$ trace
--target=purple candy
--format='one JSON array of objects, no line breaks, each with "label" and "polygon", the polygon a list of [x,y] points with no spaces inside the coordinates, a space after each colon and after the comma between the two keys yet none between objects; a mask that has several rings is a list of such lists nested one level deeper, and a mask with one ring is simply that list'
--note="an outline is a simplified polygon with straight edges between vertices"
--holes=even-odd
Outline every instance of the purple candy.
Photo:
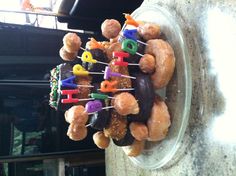
[{"label": "purple candy", "polygon": [[111,69],[107,66],[106,66],[104,74],[104,79],[107,80],[112,76],[117,77],[121,77],[121,74],[120,73],[112,72],[111,73]]},{"label": "purple candy", "polygon": [[111,69],[107,66],[106,65],[104,75],[104,79],[107,80],[110,78],[111,74]]},{"label": "purple candy", "polygon": [[102,110],[102,102],[98,100],[93,100],[95,101],[90,101],[86,103],[85,108],[86,112],[91,113],[96,112]]}]

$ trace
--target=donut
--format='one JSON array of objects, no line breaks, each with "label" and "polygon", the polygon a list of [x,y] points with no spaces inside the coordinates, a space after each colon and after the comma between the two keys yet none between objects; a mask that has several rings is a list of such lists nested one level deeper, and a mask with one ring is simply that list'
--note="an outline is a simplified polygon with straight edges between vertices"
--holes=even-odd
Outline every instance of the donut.
[{"label": "donut", "polygon": [[75,33],[70,33],[72,32],[65,34],[63,38],[64,49],[68,52],[71,53],[76,53],[78,52],[80,48],[82,43],[80,37]]},{"label": "donut", "polygon": [[119,34],[119,33],[121,30],[121,24],[119,23],[120,22],[114,19],[107,19],[102,23],[101,27],[102,35],[108,39],[116,38]]},{"label": "donut", "polygon": [[139,64],[139,66],[142,72],[145,73],[151,74],[152,73],[155,71],[155,59],[153,55],[148,54],[144,54],[144,56],[140,59]]},{"label": "donut", "polygon": [[67,51],[66,51],[64,47],[62,47],[59,52],[60,57],[65,61],[72,61],[76,59],[77,57],[77,52],[71,53]]},{"label": "donut", "polygon": [[79,141],[84,139],[85,138],[86,138],[88,131],[87,133],[87,128],[85,126],[81,126],[76,123],[71,123],[68,128],[67,135],[71,140],[75,141]]},{"label": "donut", "polygon": [[170,116],[167,105],[165,103],[160,97],[156,97],[153,108],[152,109],[151,115],[147,122],[148,134],[148,141],[158,141],[163,140],[166,136],[168,132],[168,130],[171,124],[170,117]]},{"label": "donut", "polygon": [[129,122],[130,121],[141,122],[146,123],[146,122],[150,116],[152,107],[154,102],[155,97],[155,93],[151,79],[150,75],[141,73],[136,73],[132,75],[136,77],[136,79],[132,81],[132,87],[134,87],[135,88],[133,92],[134,96],[138,102],[139,108],[139,113],[137,114],[132,114],[128,115]]},{"label": "donut", "polygon": [[174,52],[172,48],[169,43],[161,39],[151,39],[153,40],[148,40],[147,43],[148,45],[146,46],[145,53],[153,55],[155,58],[155,71],[151,76],[153,84],[156,89],[160,89],[166,86],[172,77],[173,73],[174,73],[175,63],[175,59]]},{"label": "donut", "polygon": [[103,130],[106,137],[111,137],[113,139],[119,140],[123,138],[124,138],[125,134],[126,135],[128,123],[126,118],[125,118],[119,114],[114,110],[112,110],[111,113],[110,122],[108,126],[108,127]]},{"label": "donut", "polygon": [[84,106],[80,105],[75,105],[77,106],[72,106],[70,109],[65,112],[65,120],[69,123],[76,123],[80,126],[82,126],[86,124],[88,120],[88,114],[85,110]]},{"label": "donut", "polygon": [[127,156],[135,157],[141,154],[144,148],[145,142],[146,141],[142,141],[134,140],[134,142],[130,145],[122,147],[123,150]]},{"label": "donut", "polygon": [[93,136],[93,140],[95,144],[96,144],[98,148],[103,149],[107,148],[109,146],[110,142],[110,138],[105,136],[103,132],[104,131],[100,131],[96,132]]},{"label": "donut", "polygon": [[137,122],[131,122],[129,126],[130,132],[133,137],[137,140],[139,141],[146,140],[148,137],[148,130],[147,126],[143,123]]},{"label": "donut", "polygon": [[161,31],[160,33],[160,26],[154,23],[145,23],[143,24],[139,24],[141,25],[137,28],[138,30],[139,35],[146,41],[153,39],[157,39],[160,35]]},{"label": "donut", "polygon": [[137,101],[133,95],[127,92],[121,92],[123,93],[116,94],[114,102],[114,107],[117,112],[121,115],[125,116],[129,114],[138,114],[139,112],[139,106],[137,102]]},{"label": "donut", "polygon": [[99,111],[96,113],[92,115],[91,116],[89,122],[90,126],[95,129],[98,130],[104,130],[102,129],[107,128],[110,121],[110,110],[108,109]]}]

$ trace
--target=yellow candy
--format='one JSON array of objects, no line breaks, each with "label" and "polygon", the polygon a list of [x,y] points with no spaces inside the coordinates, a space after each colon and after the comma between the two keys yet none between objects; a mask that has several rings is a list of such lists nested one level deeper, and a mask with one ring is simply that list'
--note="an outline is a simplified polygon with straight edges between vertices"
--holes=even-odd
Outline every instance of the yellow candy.
[{"label": "yellow candy", "polygon": [[96,63],[98,61],[94,59],[93,58],[92,54],[88,51],[84,51],[82,55],[82,59],[80,59],[84,62],[92,63]]},{"label": "yellow candy", "polygon": [[77,76],[88,76],[89,74],[89,72],[83,67],[79,64],[77,64],[73,66],[73,74]]}]

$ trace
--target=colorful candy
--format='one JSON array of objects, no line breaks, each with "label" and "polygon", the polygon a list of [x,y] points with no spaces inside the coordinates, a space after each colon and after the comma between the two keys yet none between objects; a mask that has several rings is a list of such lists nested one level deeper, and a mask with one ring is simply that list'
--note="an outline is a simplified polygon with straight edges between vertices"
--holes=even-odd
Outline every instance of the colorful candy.
[{"label": "colorful candy", "polygon": [[70,90],[62,90],[61,93],[62,95],[66,95],[67,97],[66,99],[62,99],[61,102],[61,103],[65,104],[72,103],[78,103],[79,101],[83,101],[94,100],[93,98],[83,99],[73,98],[73,95],[75,95],[79,93],[79,90],[77,89],[74,89]]},{"label": "colorful candy", "polygon": [[112,92],[123,91],[127,91],[134,90],[134,88],[130,88],[118,89],[116,88],[117,82],[118,81],[112,81],[104,80],[106,81],[102,81],[100,85],[100,89],[97,90],[101,90],[100,91],[105,93],[108,92]]},{"label": "colorful candy", "polygon": [[93,93],[91,93],[90,96],[95,99],[99,99],[104,100],[109,98],[112,99],[115,97],[111,97],[105,94]]},{"label": "colorful candy", "polygon": [[138,56],[143,56],[143,55],[137,52],[138,48],[137,42],[136,42],[133,40],[129,39],[125,39],[124,41],[123,39],[122,46],[122,50],[123,50],[129,53],[130,54],[134,55],[135,54],[140,55]]},{"label": "colorful candy", "polygon": [[139,23],[132,18],[129,14],[126,14],[124,13],[126,19],[125,24],[134,26],[135,27],[139,27]]},{"label": "colorful candy", "polygon": [[76,89],[78,87],[95,87],[91,85],[79,85],[74,83],[76,76],[72,76],[68,78],[61,81],[61,83],[60,83],[62,87],[64,87]]},{"label": "colorful candy", "polygon": [[122,75],[122,74],[116,72],[112,72],[110,68],[107,66],[106,66],[104,74],[104,79],[109,79],[111,77],[124,77],[126,78],[137,79],[134,77],[126,75]]},{"label": "colorful candy", "polygon": [[97,72],[88,72],[84,67],[79,64],[77,64],[73,66],[73,74],[77,76],[88,76],[90,74],[103,74],[105,73]]},{"label": "colorful candy", "polygon": [[114,65],[124,66],[133,65],[140,65],[138,64],[125,62],[124,59],[124,58],[128,58],[129,57],[129,53],[123,52],[113,52],[113,57],[116,57],[119,58],[115,61],[111,63]]},{"label": "colorful candy", "polygon": [[95,101],[90,101],[86,103],[85,108],[86,112],[92,114],[90,113],[94,113],[102,110],[105,109],[113,108],[113,106],[103,107],[102,102],[99,100],[93,100]]},{"label": "colorful candy", "polygon": [[127,37],[125,38],[130,39],[136,42],[138,42],[142,44],[147,45],[146,43],[141,41],[137,39],[137,29],[125,29],[123,32],[124,37]]},{"label": "colorful candy", "polygon": [[79,58],[84,62],[92,63],[93,64],[98,63],[106,65],[107,65],[109,64],[104,62],[98,61],[95,59],[93,57],[91,53],[92,52],[86,51],[84,51],[82,55],[82,57],[76,56]]}]

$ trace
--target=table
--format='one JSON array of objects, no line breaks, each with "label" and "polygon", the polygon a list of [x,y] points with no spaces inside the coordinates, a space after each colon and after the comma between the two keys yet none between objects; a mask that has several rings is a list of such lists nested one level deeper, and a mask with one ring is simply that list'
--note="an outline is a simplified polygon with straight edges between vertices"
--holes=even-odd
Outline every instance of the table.
[{"label": "table", "polygon": [[236,109],[234,105],[236,85],[234,75],[236,75],[235,61],[236,59],[235,45],[236,41],[236,0],[211,0],[207,1],[203,0],[145,0],[142,5],[147,5],[158,4],[172,11],[178,18],[184,34],[191,59],[192,75],[192,99],[189,123],[181,146],[174,158],[166,165],[160,169],[152,170],[148,170],[142,169],[134,165],[121,149],[112,143],[106,151],[106,170],[107,176],[196,176],[203,176],[207,175],[212,176],[230,176],[236,175],[236,129],[235,124],[236,120]]}]

